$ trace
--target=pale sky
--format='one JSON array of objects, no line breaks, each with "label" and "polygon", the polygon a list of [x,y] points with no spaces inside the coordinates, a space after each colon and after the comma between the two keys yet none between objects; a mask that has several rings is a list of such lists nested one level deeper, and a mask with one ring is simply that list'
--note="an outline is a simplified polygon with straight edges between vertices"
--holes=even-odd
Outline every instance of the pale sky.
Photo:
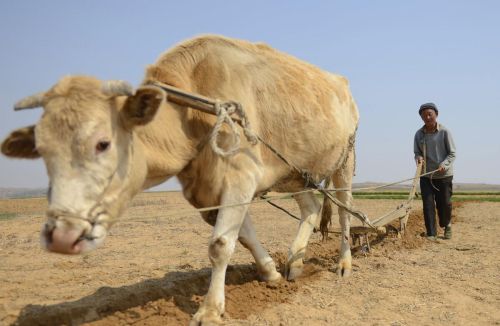
[{"label": "pale sky", "polygon": [[[500,147],[498,134],[500,126],[500,1],[461,1],[457,0],[393,1],[217,1],[108,1],[98,0],[76,1],[34,1],[0,1],[0,111],[0,136],[3,140],[12,129],[36,123],[42,110],[12,111],[13,104],[22,97],[48,89],[63,76],[71,74],[87,74],[103,79],[124,79],[137,86],[142,78],[146,65],[153,63],[162,52],[183,40],[202,34],[213,33],[253,41],[263,42],[331,72],[348,77],[361,116],[357,140],[357,164],[355,182],[387,182],[412,177],[414,173],[413,150],[413,136],[422,123],[417,113],[420,104],[431,101],[440,109],[439,121],[451,130],[456,144],[455,182],[500,184]],[[45,187],[48,181],[42,161],[11,160],[0,155],[0,187]],[[175,179],[159,189],[178,188]]]}]

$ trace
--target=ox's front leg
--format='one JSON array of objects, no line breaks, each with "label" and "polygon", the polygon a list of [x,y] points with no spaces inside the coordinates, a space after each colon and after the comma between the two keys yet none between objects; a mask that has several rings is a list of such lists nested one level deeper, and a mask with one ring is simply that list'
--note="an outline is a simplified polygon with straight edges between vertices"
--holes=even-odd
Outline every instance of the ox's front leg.
[{"label": "ox's front leg", "polygon": [[[226,270],[231,256],[234,250],[237,239],[248,208],[246,204],[243,206],[229,207],[220,209],[217,218],[212,236],[209,243],[209,256],[212,266],[212,271],[210,285],[203,302],[189,325],[216,325],[221,323],[221,317],[225,310],[225,301],[224,290]],[[254,184],[249,184],[248,180],[236,184],[226,186],[227,191],[222,196],[222,205],[247,202],[251,201],[255,190]]]},{"label": "ox's front leg", "polygon": [[319,213],[321,209],[321,206],[313,193],[305,193],[303,194],[295,195],[294,197],[300,208],[302,220],[301,220],[297,236],[295,238],[289,250],[285,273],[288,280],[293,280],[301,274],[303,270],[303,260],[309,239],[314,229],[318,222]]}]

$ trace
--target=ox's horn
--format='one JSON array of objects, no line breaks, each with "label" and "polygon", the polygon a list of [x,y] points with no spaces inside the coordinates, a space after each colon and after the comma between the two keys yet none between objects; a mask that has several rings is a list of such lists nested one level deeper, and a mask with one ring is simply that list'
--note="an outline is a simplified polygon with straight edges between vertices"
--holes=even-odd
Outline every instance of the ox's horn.
[{"label": "ox's horn", "polygon": [[134,92],[133,88],[128,82],[120,80],[112,80],[108,81],[104,81],[102,84],[101,90],[106,94],[112,96],[117,96],[124,95],[129,96],[133,95]]},{"label": "ox's horn", "polygon": [[34,95],[29,96],[18,101],[14,106],[14,110],[19,111],[17,110],[29,109],[43,106],[43,100],[45,93],[46,92],[41,92]]}]

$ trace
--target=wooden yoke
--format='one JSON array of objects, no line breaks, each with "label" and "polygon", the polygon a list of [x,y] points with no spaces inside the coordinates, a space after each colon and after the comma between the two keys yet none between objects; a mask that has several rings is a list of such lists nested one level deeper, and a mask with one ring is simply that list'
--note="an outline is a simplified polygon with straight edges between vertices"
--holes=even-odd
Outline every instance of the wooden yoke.
[{"label": "wooden yoke", "polygon": [[[167,85],[156,81],[150,84],[160,88],[164,90],[167,94],[166,100],[173,103],[183,106],[190,107],[212,115],[216,115],[216,111],[215,109],[217,101],[213,99],[200,95],[187,92],[173,86]],[[232,115],[231,118],[236,122],[241,125],[241,120],[237,115]]]}]

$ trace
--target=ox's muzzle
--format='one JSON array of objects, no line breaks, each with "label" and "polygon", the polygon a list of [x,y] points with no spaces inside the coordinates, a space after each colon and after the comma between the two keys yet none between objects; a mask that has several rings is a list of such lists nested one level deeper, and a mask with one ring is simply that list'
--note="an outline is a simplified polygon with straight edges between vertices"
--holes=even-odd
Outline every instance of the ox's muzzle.
[{"label": "ox's muzzle", "polygon": [[44,226],[41,233],[41,242],[43,247],[49,251],[64,254],[81,254],[93,250],[102,244],[107,234],[107,224],[92,222],[86,219],[69,215],[65,215],[60,213],[55,214],[51,211],[47,212],[48,220]]}]

